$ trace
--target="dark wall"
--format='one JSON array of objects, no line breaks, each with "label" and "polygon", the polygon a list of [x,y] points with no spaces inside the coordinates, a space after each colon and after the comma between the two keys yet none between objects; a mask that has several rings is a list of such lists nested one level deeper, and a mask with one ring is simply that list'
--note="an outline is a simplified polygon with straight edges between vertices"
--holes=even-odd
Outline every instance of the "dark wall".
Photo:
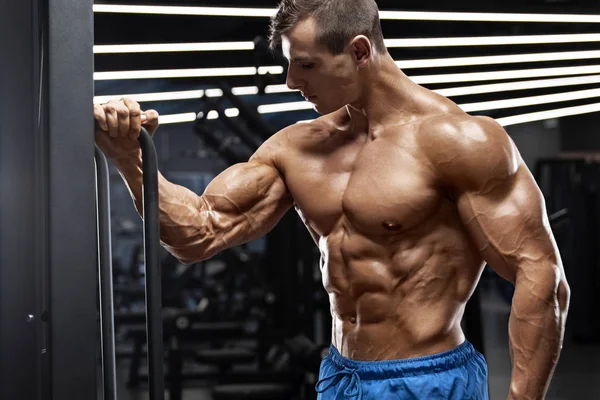
[{"label": "dark wall", "polygon": [[593,152],[600,151],[600,113],[592,113],[562,118],[560,119],[561,141],[562,150],[570,152]]},{"label": "dark wall", "polygon": [[541,121],[511,126],[505,128],[515,143],[525,162],[532,172],[538,159],[543,158],[556,156],[560,150],[560,133],[557,121]]}]

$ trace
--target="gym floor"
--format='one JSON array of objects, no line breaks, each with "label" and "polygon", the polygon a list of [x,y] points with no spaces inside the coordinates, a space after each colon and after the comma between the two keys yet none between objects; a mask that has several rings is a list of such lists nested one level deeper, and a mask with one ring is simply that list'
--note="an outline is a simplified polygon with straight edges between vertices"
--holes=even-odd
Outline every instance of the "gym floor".
[{"label": "gym floor", "polygon": [[[489,370],[489,391],[491,400],[502,400],[507,396],[511,370],[508,346],[508,335],[507,328],[510,308],[500,297],[494,288],[482,281],[481,297],[484,327],[484,333],[485,347]],[[566,342],[546,400],[600,399],[600,346],[581,346]],[[145,400],[149,398],[147,392],[127,389],[125,383],[127,365],[121,363],[119,373],[118,399],[123,400]],[[184,390],[183,400],[211,400],[210,388],[192,388]]]}]

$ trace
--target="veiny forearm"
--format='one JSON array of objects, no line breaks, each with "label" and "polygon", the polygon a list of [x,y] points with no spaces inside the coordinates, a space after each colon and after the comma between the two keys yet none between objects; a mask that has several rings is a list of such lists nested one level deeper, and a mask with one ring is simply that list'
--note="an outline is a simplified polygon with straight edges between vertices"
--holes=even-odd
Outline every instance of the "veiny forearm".
[{"label": "veiny forearm", "polygon": [[[159,174],[158,180],[159,190],[159,210],[160,236],[163,246],[172,254],[184,263],[190,263],[209,258],[220,250],[217,241],[217,233],[211,217],[211,213],[204,199],[186,188],[172,183]],[[143,185],[142,162],[141,157],[124,160],[113,160],[125,182],[129,190],[138,212],[143,219],[143,207],[142,198]]]},{"label": "veiny forearm", "polygon": [[513,365],[510,388],[508,399],[515,399],[531,400],[544,399],[553,373],[559,358],[562,346],[569,299],[569,289],[564,277],[561,277],[558,268],[549,266],[538,266],[538,268],[523,268],[531,272],[517,274],[511,314],[509,322],[510,351]]}]

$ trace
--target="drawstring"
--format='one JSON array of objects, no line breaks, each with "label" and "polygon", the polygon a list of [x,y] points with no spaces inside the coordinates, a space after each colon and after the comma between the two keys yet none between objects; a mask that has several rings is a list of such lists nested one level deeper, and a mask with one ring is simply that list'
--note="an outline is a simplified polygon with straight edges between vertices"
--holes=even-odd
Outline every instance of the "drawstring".
[{"label": "drawstring", "polygon": [[[355,369],[350,369],[346,368],[343,370],[335,373],[331,375],[320,380],[316,385],[316,389],[317,393],[323,393],[330,388],[336,385],[339,380],[335,378],[351,375],[350,376],[350,382],[346,387],[344,391],[344,396],[348,399],[356,397],[356,400],[362,400],[362,388],[359,375]],[[325,385],[326,381],[328,383]]]}]

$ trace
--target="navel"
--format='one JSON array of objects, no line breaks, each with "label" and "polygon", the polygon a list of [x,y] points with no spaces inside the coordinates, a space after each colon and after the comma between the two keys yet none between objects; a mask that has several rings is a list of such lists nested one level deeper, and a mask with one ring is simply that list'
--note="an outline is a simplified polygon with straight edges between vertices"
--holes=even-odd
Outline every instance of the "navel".
[{"label": "navel", "polygon": [[383,224],[382,224],[385,229],[391,231],[397,231],[402,230],[403,226],[401,224],[391,221],[384,221]]}]

